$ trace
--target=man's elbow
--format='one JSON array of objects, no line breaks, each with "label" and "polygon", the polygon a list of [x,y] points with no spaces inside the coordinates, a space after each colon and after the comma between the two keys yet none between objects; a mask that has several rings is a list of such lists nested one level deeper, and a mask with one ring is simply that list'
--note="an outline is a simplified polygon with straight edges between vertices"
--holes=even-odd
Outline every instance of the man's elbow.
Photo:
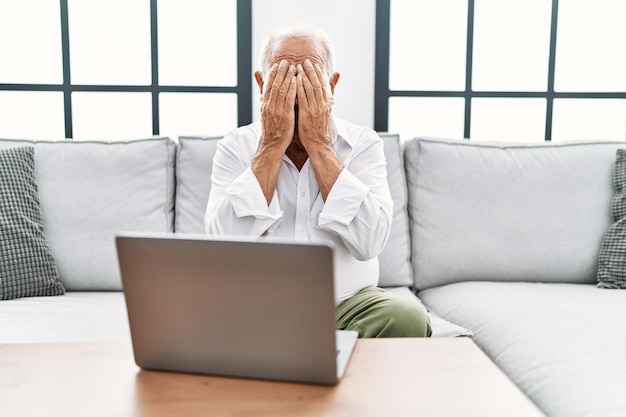
[{"label": "man's elbow", "polygon": [[362,261],[366,261],[374,258],[378,256],[383,250],[388,240],[389,233],[386,233],[384,238],[382,241],[374,237],[366,243],[361,245],[357,248],[350,248],[353,255],[357,260]]}]

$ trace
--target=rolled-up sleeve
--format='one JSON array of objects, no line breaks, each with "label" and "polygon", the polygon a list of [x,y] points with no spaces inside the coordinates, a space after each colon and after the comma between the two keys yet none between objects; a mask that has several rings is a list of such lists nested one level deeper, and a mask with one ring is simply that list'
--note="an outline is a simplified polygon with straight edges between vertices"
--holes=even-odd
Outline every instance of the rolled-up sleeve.
[{"label": "rolled-up sleeve", "polygon": [[271,232],[281,220],[282,213],[276,193],[275,193],[268,207],[265,197],[258,181],[248,163],[240,159],[240,153],[235,149],[229,147],[229,142],[224,142],[219,145],[213,160],[213,169],[211,179],[212,185],[204,220],[207,233],[213,235],[232,235],[261,236]]},{"label": "rolled-up sleeve", "polygon": [[338,235],[357,259],[362,260],[370,259],[378,255],[384,247],[389,237],[393,213],[393,203],[386,178],[386,165],[382,141],[375,133],[371,132],[371,137],[360,144],[363,148],[356,151],[357,156],[343,169],[332,188],[325,202],[324,207],[318,218],[318,226],[322,229],[332,232]]}]

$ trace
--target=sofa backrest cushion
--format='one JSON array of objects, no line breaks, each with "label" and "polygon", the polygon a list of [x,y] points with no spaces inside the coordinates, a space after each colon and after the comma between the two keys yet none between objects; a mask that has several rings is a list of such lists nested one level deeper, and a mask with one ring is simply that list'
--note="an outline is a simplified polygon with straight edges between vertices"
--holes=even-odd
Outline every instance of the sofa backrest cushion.
[{"label": "sofa backrest cushion", "polygon": [[423,289],[455,282],[476,280],[595,283],[598,254],[603,236],[611,221],[610,206],[614,191],[612,180],[616,150],[626,147],[626,142],[584,142],[529,144],[478,143],[465,140],[417,138],[405,143],[405,161],[408,186],[412,244],[412,262],[416,288]]},{"label": "sofa backrest cushion", "polygon": [[[212,159],[216,149],[216,144],[220,137],[184,136],[178,138],[179,144],[176,167],[176,180],[177,186],[175,232],[180,233],[205,233],[203,220],[211,184]],[[394,215],[391,234],[386,247],[379,257],[380,271],[379,286],[411,286],[413,282],[410,260],[410,249],[408,227],[408,217],[406,212],[407,198],[406,182],[404,175],[402,148],[398,135],[380,134],[384,142],[384,150],[387,160],[388,181],[394,202]]]},{"label": "sofa backrest cushion", "polygon": [[180,136],[178,140],[178,149],[176,161],[176,189],[175,212],[175,233],[205,233],[204,216],[211,186],[212,160],[217,148],[217,141],[223,137],[203,136]]},{"label": "sofa backrest cushion", "polygon": [[122,231],[173,232],[174,176],[175,144],[170,138],[150,138],[152,139],[117,142],[76,141],[72,140],[54,141],[0,140],[0,148],[29,145],[35,146],[35,171],[45,231],[52,252],[56,260],[61,281],[67,290],[122,290],[114,240],[115,234]]},{"label": "sofa backrest cushion", "polygon": [[413,286],[413,272],[411,266],[411,250],[409,230],[409,222],[407,210],[407,187],[403,159],[403,147],[398,134],[378,133],[384,143],[384,150],[387,162],[387,180],[394,203],[393,218],[390,237],[385,247],[379,256],[380,273],[379,286],[384,287]]}]

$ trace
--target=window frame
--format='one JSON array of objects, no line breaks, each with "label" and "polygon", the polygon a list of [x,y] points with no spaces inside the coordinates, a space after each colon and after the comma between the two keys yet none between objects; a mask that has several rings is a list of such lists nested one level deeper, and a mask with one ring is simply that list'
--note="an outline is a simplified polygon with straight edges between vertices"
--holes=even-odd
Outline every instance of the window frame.
[{"label": "window frame", "polygon": [[424,90],[390,90],[389,85],[390,18],[391,10],[391,0],[376,0],[375,78],[374,105],[374,129],[381,132],[388,131],[389,111],[389,97],[453,97],[465,99],[464,125],[463,137],[469,140],[471,129],[472,98],[546,98],[545,141],[552,141],[553,104],[555,99],[573,98],[578,99],[626,99],[626,92],[556,92],[554,88],[557,32],[559,0],[552,0],[550,26],[550,35],[548,69],[548,81],[546,91],[473,91],[471,87],[472,83],[474,23],[475,0],[468,0],[466,62],[465,87],[464,91]]},{"label": "window frame", "polygon": [[159,135],[160,114],[159,107],[159,93],[164,92],[207,93],[233,93],[237,95],[237,105],[238,109],[237,122],[239,126],[248,124],[252,122],[252,89],[249,81],[252,68],[252,0],[237,0],[237,86],[164,86],[159,84],[158,77],[159,71],[158,64],[158,0],[150,0],[151,76],[151,85],[93,85],[71,84],[68,0],[59,0],[61,24],[61,32],[62,68],[63,80],[62,84],[16,84],[0,83],[0,91],[50,91],[63,92],[64,98],[64,116],[65,136],[68,140],[73,138],[72,102],[72,92],[150,92],[152,97],[152,135]]}]

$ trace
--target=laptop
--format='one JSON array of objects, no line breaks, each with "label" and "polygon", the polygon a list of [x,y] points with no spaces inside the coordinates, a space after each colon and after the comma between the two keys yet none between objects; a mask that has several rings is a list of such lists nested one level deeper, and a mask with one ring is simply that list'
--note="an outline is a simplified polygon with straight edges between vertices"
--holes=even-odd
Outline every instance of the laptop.
[{"label": "laptop", "polygon": [[248,240],[244,238],[213,238],[202,235],[124,233],[115,237],[136,365],[145,369],[183,372],[321,384],[336,384],[343,375],[357,339],[357,332],[335,330],[335,316],[333,248],[325,244],[296,243],[274,240]]}]

